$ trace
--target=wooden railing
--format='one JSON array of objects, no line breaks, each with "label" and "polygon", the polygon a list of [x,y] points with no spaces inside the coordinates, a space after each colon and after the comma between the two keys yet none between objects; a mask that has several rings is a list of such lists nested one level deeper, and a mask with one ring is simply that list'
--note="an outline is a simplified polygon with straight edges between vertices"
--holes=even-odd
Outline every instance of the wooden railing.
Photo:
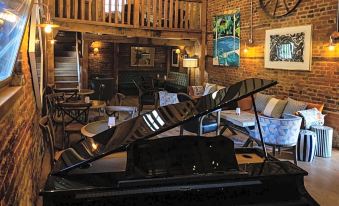
[{"label": "wooden railing", "polygon": [[109,24],[118,27],[125,27],[149,29],[162,30],[171,29],[169,30],[187,31],[200,30],[201,4],[198,0],[189,0],[185,1],[179,0],[56,0],[55,10],[54,15],[58,18],[79,20],[89,22],[101,24]]}]

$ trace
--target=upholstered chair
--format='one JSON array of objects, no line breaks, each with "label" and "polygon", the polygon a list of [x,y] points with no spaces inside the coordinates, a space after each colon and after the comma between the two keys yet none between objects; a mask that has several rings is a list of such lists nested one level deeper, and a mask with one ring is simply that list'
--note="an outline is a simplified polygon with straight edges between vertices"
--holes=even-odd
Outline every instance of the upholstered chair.
[{"label": "upholstered chair", "polygon": [[[263,138],[265,144],[273,147],[273,155],[275,155],[275,151],[276,147],[289,147],[293,148],[294,162],[297,165],[296,151],[296,147],[300,130],[302,118],[297,116],[288,114],[284,114],[282,118],[274,118],[263,116],[259,116],[259,120],[261,127]],[[251,138],[260,145],[260,137],[258,128],[257,123],[253,130],[248,129],[250,138]]]}]

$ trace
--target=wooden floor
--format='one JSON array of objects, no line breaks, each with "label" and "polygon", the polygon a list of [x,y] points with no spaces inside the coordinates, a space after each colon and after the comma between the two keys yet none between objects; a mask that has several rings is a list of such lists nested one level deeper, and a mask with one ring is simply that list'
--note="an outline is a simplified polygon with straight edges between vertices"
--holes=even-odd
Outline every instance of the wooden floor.
[{"label": "wooden floor", "polygon": [[[305,185],[307,190],[316,200],[320,205],[329,206],[339,206],[339,149],[333,149],[331,158],[327,158],[315,157],[314,161],[310,163],[306,162],[298,162],[298,166],[299,166],[308,172],[309,174],[305,179]],[[179,135],[179,128],[175,128],[159,135],[160,136],[172,136]],[[124,105],[137,105],[137,101],[136,97],[128,97],[125,101]],[[237,145],[239,145],[246,140],[246,136],[240,135],[229,137],[236,141],[234,142],[241,143]],[[45,165],[43,173],[46,178],[50,169],[48,159],[50,157],[45,157]],[[292,157],[290,153],[284,151],[277,157],[281,158],[287,158],[292,161]],[[37,205],[42,205],[42,200],[43,199],[39,198]],[[40,184],[42,188],[46,179],[44,178]],[[152,107],[146,106],[145,109],[152,109]],[[216,133],[212,133],[208,136],[214,135]],[[186,132],[183,134],[191,134]]]}]

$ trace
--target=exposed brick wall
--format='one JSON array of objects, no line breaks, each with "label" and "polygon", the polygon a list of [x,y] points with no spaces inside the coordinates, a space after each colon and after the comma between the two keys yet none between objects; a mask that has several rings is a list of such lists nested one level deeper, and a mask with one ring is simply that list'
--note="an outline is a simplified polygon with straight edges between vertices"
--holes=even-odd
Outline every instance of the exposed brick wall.
[{"label": "exposed brick wall", "polygon": [[[114,67],[113,48],[113,44],[114,43],[97,41],[92,43],[89,48],[89,64],[88,75],[90,79],[94,76],[99,75],[103,75],[103,74],[107,76],[112,77],[114,76],[114,70],[113,72]],[[95,48],[99,48],[99,50],[98,54],[94,54],[93,49]]]},{"label": "exposed brick wall", "polygon": [[0,114],[0,199],[0,205],[35,205],[38,196],[40,175],[41,170],[43,150],[42,149],[42,139],[38,123],[38,113],[35,106],[35,100],[32,86],[30,70],[28,63],[27,52],[28,41],[27,31],[21,48],[22,69],[26,82],[22,88],[21,93],[15,103],[6,114]]},{"label": "exposed brick wall", "polygon": [[[245,0],[241,1],[235,0],[208,0],[207,23],[208,36],[207,41],[208,54],[206,67],[209,74],[209,81],[225,85],[229,85],[243,79],[253,77],[278,80],[279,84],[267,92],[280,96],[289,96],[295,99],[309,102],[320,103],[325,103],[325,110],[339,116],[339,50],[338,45],[335,52],[328,51],[327,47],[330,34],[336,30],[336,18],[337,0],[303,0],[297,9],[289,16],[277,19],[273,19],[267,16],[260,7],[258,1],[254,1],[253,28],[254,40],[254,44],[250,46],[248,54],[241,51],[240,67],[236,68],[212,66],[213,45],[212,20],[214,15],[222,14],[225,11],[240,8],[241,16],[241,49],[250,36],[250,0]],[[307,25],[313,24],[312,54],[313,58],[311,71],[293,71],[268,69],[264,68],[264,52],[265,30],[269,29],[293,26]],[[339,146],[338,142],[338,123],[330,125],[336,128],[336,137],[334,142]]]}]

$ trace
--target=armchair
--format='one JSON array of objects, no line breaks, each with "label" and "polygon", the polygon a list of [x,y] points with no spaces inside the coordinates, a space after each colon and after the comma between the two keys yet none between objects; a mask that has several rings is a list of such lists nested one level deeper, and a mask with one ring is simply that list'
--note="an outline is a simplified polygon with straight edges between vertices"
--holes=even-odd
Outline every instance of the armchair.
[{"label": "armchair", "polygon": [[133,82],[138,90],[138,113],[139,115],[142,110],[144,105],[154,105],[155,109],[157,107],[158,97],[157,92],[156,90],[151,88],[147,89],[143,87],[143,86],[139,84],[135,81],[133,79]]},{"label": "armchair", "polygon": [[[260,116],[259,115],[259,120],[261,127],[263,138],[265,144],[273,147],[273,156],[275,155],[275,151],[276,147],[293,147],[294,163],[297,165],[296,151],[297,147],[296,147],[301,124],[302,118],[297,116],[288,114],[284,114],[282,119]],[[256,124],[254,129],[248,129],[249,135],[251,139],[260,144],[260,137],[258,129],[257,124]]]},{"label": "armchair", "polygon": [[[215,131],[217,136],[218,134],[219,136],[220,116],[221,109],[218,110],[213,112],[212,112],[197,119],[195,119],[187,123],[183,124],[180,128],[180,135],[183,135],[183,130],[185,130],[196,134],[200,136],[207,133],[213,132]],[[177,94],[179,102],[187,101],[191,100],[192,101],[194,100],[188,95],[184,93],[179,93]],[[212,115],[212,113],[216,113],[216,116]]]}]

